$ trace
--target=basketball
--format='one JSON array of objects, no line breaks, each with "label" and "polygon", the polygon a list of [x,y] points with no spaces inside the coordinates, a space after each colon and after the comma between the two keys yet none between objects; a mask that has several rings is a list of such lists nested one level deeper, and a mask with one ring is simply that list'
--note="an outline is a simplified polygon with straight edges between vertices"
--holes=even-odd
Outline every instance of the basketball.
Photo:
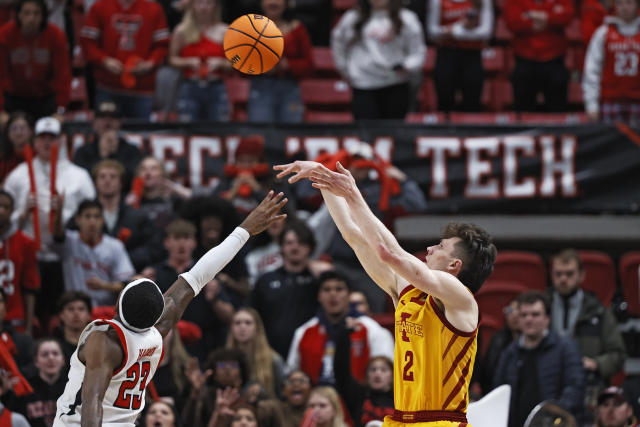
[{"label": "basketball", "polygon": [[273,21],[264,16],[256,14],[248,14],[242,16],[231,23],[224,36],[223,45],[226,57],[232,64],[234,68],[246,74],[255,75],[265,73],[274,67],[280,59],[283,52],[284,43],[282,34]]}]

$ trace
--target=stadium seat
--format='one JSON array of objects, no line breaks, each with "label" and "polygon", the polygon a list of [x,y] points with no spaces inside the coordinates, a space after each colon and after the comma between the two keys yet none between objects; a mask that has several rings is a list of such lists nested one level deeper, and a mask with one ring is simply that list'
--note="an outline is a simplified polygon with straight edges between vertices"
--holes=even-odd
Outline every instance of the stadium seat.
[{"label": "stadium seat", "polygon": [[568,95],[568,100],[569,104],[583,106],[584,103],[583,98],[583,93],[582,88],[580,82],[574,81],[569,82]]},{"label": "stadium seat", "polygon": [[501,330],[504,326],[504,316],[497,317],[487,314],[483,313],[481,318],[479,327],[480,329],[480,337],[479,341],[481,346],[480,351],[480,356],[484,357],[491,339],[495,333]]},{"label": "stadium seat", "polygon": [[536,253],[520,251],[511,251],[506,250],[499,251],[493,271],[488,280],[511,281],[516,281],[523,284],[526,288],[535,290],[544,291],[546,287],[547,280],[546,269],[543,259]]},{"label": "stadium seat", "polygon": [[531,290],[525,284],[517,280],[500,280],[488,279],[474,296],[479,306],[481,317],[490,316],[499,321],[500,328],[504,327],[504,317],[503,310],[511,301],[524,292]]},{"label": "stadium seat", "polygon": [[639,277],[640,273],[639,269],[640,265],[640,251],[626,253],[622,256],[619,263],[619,272],[623,294],[628,305],[627,310],[631,316],[640,317],[640,283]]},{"label": "stadium seat", "polygon": [[332,0],[332,3],[333,9],[342,12],[356,6],[357,2],[357,0]]},{"label": "stadium seat", "polygon": [[77,77],[73,77],[71,82],[70,101],[70,110],[80,110],[88,108],[88,101],[86,84],[85,77],[79,76]]},{"label": "stadium seat", "polygon": [[335,112],[319,111],[307,110],[305,113],[305,122],[314,123],[352,123],[354,120],[352,113],[347,111],[343,112]]},{"label": "stadium seat", "polygon": [[435,111],[437,108],[437,96],[435,91],[434,84],[432,79],[427,77],[423,81],[421,86],[419,90],[418,96],[419,110],[424,112],[429,111]]},{"label": "stadium seat", "polygon": [[579,251],[585,273],[585,279],[581,285],[583,289],[590,291],[597,295],[599,299],[606,307],[610,306],[616,290],[616,279],[615,264],[609,255],[603,252],[597,251],[584,251]]},{"label": "stadium seat", "polygon": [[446,118],[444,113],[433,112],[435,113],[409,113],[405,119],[405,123],[422,124],[441,124],[446,122]]},{"label": "stadium seat", "polygon": [[583,70],[584,64],[584,60],[586,49],[582,44],[577,46],[569,46],[567,53],[565,57],[565,64],[570,72],[576,72],[581,75]]},{"label": "stadium seat", "polygon": [[435,67],[436,58],[437,56],[437,52],[435,48],[428,45],[427,50],[426,60],[423,66],[423,72],[426,74],[432,73]]},{"label": "stadium seat", "polygon": [[317,75],[319,77],[329,77],[333,78],[338,77],[338,73],[336,69],[331,48],[327,47],[314,47],[312,51],[313,60],[314,66],[314,75]]},{"label": "stadium seat", "polygon": [[483,100],[487,102],[487,106],[492,110],[497,111],[503,111],[513,104],[513,89],[510,81],[502,78],[490,79],[485,80],[485,93],[483,93]]},{"label": "stadium seat", "polygon": [[233,77],[225,80],[225,85],[232,110],[231,116],[233,121],[240,122],[246,121],[246,111],[250,88],[250,83],[248,79],[239,77]]},{"label": "stadium seat", "polygon": [[578,112],[576,113],[521,113],[519,119],[520,123],[533,124],[580,124],[588,122],[588,118],[585,113]]},{"label": "stadium seat", "polygon": [[499,17],[496,21],[495,26],[495,38],[497,42],[504,44],[509,44],[513,38],[513,34],[511,32],[507,27],[505,22],[503,18]]},{"label": "stadium seat", "polygon": [[492,73],[501,73],[505,70],[505,66],[504,49],[500,47],[487,47],[482,50],[482,54],[483,66],[485,72]]},{"label": "stadium seat", "polygon": [[516,114],[512,112],[498,113],[473,113],[451,112],[449,118],[449,122],[455,124],[512,124],[516,122]]},{"label": "stadium seat", "polygon": [[582,36],[581,23],[579,18],[574,17],[567,27],[565,27],[565,34],[570,43],[581,44],[583,43]]},{"label": "stadium seat", "polygon": [[349,86],[345,81],[333,79],[305,79],[300,82],[300,86],[303,102],[307,105],[317,105],[328,106],[330,105],[348,107],[351,102],[351,90]]}]

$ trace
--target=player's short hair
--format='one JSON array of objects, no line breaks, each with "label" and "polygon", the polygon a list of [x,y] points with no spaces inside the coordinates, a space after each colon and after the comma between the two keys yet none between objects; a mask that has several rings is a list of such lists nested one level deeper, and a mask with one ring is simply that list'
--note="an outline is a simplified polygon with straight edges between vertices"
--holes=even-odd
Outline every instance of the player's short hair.
[{"label": "player's short hair", "polygon": [[462,267],[458,275],[458,279],[474,293],[478,291],[488,276],[492,273],[497,253],[496,246],[492,243],[492,239],[486,230],[472,223],[462,223],[450,222],[446,226],[443,232],[443,238],[449,238],[458,237],[461,241],[455,244],[454,255],[462,260]]},{"label": "player's short hair", "polygon": [[287,223],[281,233],[279,237],[279,245],[282,246],[284,240],[287,233],[291,232],[295,233],[300,243],[309,247],[311,252],[313,252],[316,244],[315,239],[313,233],[309,227],[303,222],[298,220],[292,220]]},{"label": "player's short hair", "polygon": [[84,303],[86,307],[88,312],[91,313],[92,308],[92,304],[91,299],[89,295],[81,291],[73,291],[68,291],[62,294],[58,300],[58,313],[61,313],[67,305],[73,302],[80,301]]},{"label": "player's short hair", "polygon": [[318,284],[318,290],[320,290],[325,282],[332,280],[336,280],[345,283],[346,286],[349,292],[351,292],[351,286],[349,281],[346,276],[342,273],[336,270],[329,270],[321,273],[317,280]]},{"label": "player's short hair", "polygon": [[3,189],[0,189],[0,196],[3,196],[10,200],[12,209],[14,206],[14,200],[13,196],[10,193]]},{"label": "player's short hair", "polygon": [[182,238],[180,237],[195,238],[196,236],[196,229],[195,225],[191,222],[184,219],[179,218],[172,221],[168,224],[166,228],[165,235],[167,237]]},{"label": "player's short hair", "polygon": [[550,260],[551,266],[555,260],[563,264],[571,263],[569,262],[576,261],[579,271],[583,271],[583,265],[582,260],[577,250],[569,248],[561,251],[553,255]]},{"label": "player's short hair", "polygon": [[75,217],[76,216],[81,216],[84,211],[88,209],[95,208],[99,210],[102,215],[103,211],[103,208],[101,204],[98,200],[92,199],[84,199],[79,205],[76,211]]},{"label": "player's short hair", "polygon": [[122,163],[114,159],[104,159],[99,162],[92,168],[91,173],[93,180],[95,181],[101,169],[114,169],[118,173],[121,183],[123,182],[126,172],[126,170]]},{"label": "player's short hair", "polygon": [[162,315],[164,308],[164,297],[157,284],[149,279],[143,278],[134,281],[130,283],[121,291],[119,301],[119,315],[122,322],[127,328],[137,332],[143,332],[155,325]]},{"label": "player's short hair", "polygon": [[539,291],[535,290],[531,290],[523,293],[518,296],[516,300],[518,304],[518,306],[523,305],[531,305],[540,302],[544,305],[545,312],[548,317],[551,313],[551,304],[548,297],[543,293]]}]

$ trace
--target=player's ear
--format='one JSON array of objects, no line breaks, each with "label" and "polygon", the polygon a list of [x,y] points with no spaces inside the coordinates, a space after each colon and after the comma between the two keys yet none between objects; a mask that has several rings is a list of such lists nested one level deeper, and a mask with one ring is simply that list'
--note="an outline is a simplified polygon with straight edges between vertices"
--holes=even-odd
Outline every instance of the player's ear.
[{"label": "player's ear", "polygon": [[462,260],[458,258],[452,258],[449,263],[449,270],[454,272],[457,274],[462,268]]}]

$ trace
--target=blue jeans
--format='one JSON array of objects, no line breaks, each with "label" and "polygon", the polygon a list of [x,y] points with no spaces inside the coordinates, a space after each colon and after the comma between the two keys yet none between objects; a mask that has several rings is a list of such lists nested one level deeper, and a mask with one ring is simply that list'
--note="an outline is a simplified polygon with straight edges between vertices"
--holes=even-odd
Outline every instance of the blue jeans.
[{"label": "blue jeans", "polygon": [[293,79],[279,78],[264,76],[258,76],[251,79],[251,84],[248,105],[248,120],[251,122],[268,122],[291,123],[299,123],[303,121],[304,113],[304,105],[301,98],[300,89],[297,81]]},{"label": "blue jeans", "polygon": [[178,109],[180,120],[185,121],[205,120],[217,122],[229,121],[230,111],[228,98],[224,82],[220,80],[201,83],[191,79],[186,79],[180,85],[178,99]]},{"label": "blue jeans", "polygon": [[138,95],[126,94],[113,91],[97,85],[95,103],[97,107],[101,102],[108,101],[115,103],[117,106],[121,117],[125,118],[149,120],[152,110],[152,95]]}]

